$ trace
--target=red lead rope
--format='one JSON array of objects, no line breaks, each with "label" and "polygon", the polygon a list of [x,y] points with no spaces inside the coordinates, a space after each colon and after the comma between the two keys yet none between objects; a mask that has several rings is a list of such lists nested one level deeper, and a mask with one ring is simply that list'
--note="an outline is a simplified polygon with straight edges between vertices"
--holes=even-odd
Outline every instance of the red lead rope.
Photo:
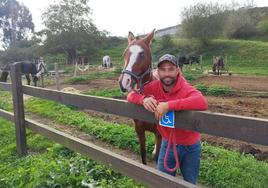
[{"label": "red lead rope", "polygon": [[[164,159],[164,166],[167,171],[172,172],[176,171],[178,169],[179,165],[178,155],[177,153],[176,146],[176,142],[174,134],[174,130],[171,130],[168,141],[168,144]],[[170,148],[171,141],[173,141],[173,151],[176,163],[175,167],[171,169],[172,168],[169,168],[167,164],[167,160]]]}]

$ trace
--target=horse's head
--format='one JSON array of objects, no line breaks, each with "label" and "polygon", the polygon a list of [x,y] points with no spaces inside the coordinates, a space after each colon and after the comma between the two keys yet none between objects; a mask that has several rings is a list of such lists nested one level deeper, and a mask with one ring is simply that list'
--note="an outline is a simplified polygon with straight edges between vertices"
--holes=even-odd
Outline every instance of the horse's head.
[{"label": "horse's head", "polygon": [[153,39],[155,30],[153,30],[153,31],[143,38],[139,39],[136,39],[133,34],[134,33],[129,32],[128,39],[128,45],[124,52],[123,57],[124,55],[124,65],[123,70],[119,78],[119,82],[121,90],[124,92],[133,90],[137,83],[137,87],[141,92],[144,84],[149,81],[151,75],[152,61],[150,46],[152,39]]}]

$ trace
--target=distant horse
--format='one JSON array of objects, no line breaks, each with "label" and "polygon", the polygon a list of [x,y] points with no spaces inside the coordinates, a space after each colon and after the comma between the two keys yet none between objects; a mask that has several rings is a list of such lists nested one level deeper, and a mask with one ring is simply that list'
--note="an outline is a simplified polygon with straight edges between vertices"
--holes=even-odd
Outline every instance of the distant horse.
[{"label": "distant horse", "polygon": [[[27,80],[27,84],[30,85],[31,79],[30,80],[30,76],[31,74],[34,84],[34,86],[37,86],[37,82],[40,77],[42,73],[46,72],[45,66],[43,61],[41,58],[37,63],[37,64],[30,61],[20,61],[21,68],[21,72],[23,75],[24,73]],[[8,63],[4,66],[0,79],[1,82],[6,82],[7,80],[7,78],[11,69],[11,67],[12,63]]]},{"label": "distant horse", "polygon": [[223,57],[219,56],[220,57],[213,57],[213,62],[212,69],[214,74],[217,75],[221,75],[222,73],[223,68],[224,70],[224,62]]},{"label": "distant horse", "polygon": [[195,63],[199,64],[200,62],[200,60],[198,56],[190,55],[182,55],[184,56],[180,56],[178,59],[180,69],[182,70],[183,65],[186,65],[187,67],[187,69],[189,69],[189,65],[191,65]]},{"label": "distant horse", "polygon": [[107,55],[103,57],[103,60],[102,67],[107,68],[112,68],[111,58]]},{"label": "distant horse", "polygon": [[[128,45],[124,52],[124,65],[122,73],[119,78],[120,87],[123,92],[128,91],[135,90],[142,93],[144,85],[148,83],[153,80],[152,67],[152,59],[150,47],[150,44],[154,36],[154,30],[145,37],[140,39],[136,39],[133,34],[134,33],[129,32],[128,39]],[[157,129],[156,124],[146,122],[138,120],[134,120],[135,124],[135,128],[140,144],[140,151],[143,164],[146,164],[146,146],[145,142],[146,140],[145,135],[145,131],[149,131],[154,133],[155,137],[155,143],[154,156],[156,161],[157,161],[160,149],[162,139],[160,134]]]}]

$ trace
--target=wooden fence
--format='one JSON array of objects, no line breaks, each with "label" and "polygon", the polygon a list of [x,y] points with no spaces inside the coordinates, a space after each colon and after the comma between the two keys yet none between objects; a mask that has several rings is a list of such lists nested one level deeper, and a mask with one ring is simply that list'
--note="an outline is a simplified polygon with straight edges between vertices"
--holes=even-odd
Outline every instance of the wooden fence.
[{"label": "wooden fence", "polygon": [[[95,160],[105,164],[122,173],[134,179],[151,187],[197,187],[178,178],[167,175],[153,168],[144,165],[82,140],[47,126],[25,118],[24,113],[23,94],[59,102],[63,104],[76,106],[80,108],[84,108],[93,110],[122,116],[156,123],[154,116],[150,112],[146,111],[143,107],[131,104],[123,100],[111,99],[100,97],[96,97],[79,94],[74,94],[22,85],[20,73],[20,67],[18,63],[14,63],[11,68],[11,78],[12,84],[0,82],[0,88],[7,91],[12,91],[14,114],[0,110],[0,117],[4,118],[15,123],[16,129],[16,134],[17,152],[22,155],[27,155],[26,142],[26,134],[25,127],[73,150],[83,154]],[[203,133],[259,144],[268,146],[268,120],[264,119],[223,114],[217,113],[194,111],[183,111],[181,112],[176,112],[175,118],[175,127],[198,131]]]}]

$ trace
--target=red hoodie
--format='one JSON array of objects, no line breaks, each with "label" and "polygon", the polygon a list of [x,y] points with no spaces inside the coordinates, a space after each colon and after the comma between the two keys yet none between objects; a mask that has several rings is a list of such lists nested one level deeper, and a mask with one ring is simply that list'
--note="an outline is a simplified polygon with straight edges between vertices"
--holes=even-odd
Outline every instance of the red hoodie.
[{"label": "red hoodie", "polygon": [[[136,92],[130,92],[127,97],[128,101],[142,106],[144,97],[149,96],[153,96],[159,102],[168,102],[169,110],[181,111],[182,110],[206,110],[208,107],[207,102],[203,95],[196,89],[187,82],[180,73],[177,80],[176,84],[173,89],[169,92],[165,93],[161,84],[160,80],[155,80],[144,86],[144,93],[140,94]],[[176,144],[185,145],[191,145],[197,143],[200,139],[200,133],[195,131],[186,130],[178,128],[175,128],[175,132]],[[164,139],[168,140],[170,134],[171,128],[161,126],[157,125],[158,130]]]}]

